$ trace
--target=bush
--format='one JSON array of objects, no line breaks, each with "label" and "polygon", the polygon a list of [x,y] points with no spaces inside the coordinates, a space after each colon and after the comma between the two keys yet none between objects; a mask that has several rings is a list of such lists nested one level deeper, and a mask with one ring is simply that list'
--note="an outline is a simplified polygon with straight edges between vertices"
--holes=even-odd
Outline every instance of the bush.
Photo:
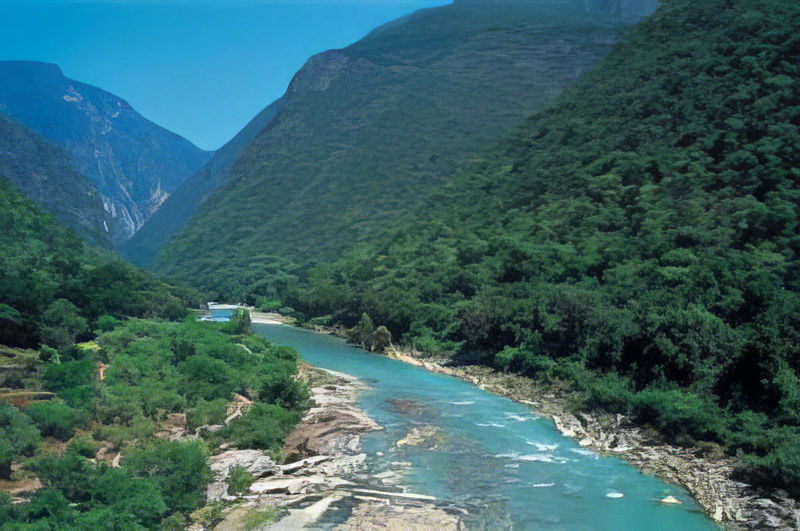
[{"label": "bush", "polygon": [[74,434],[76,428],[85,424],[86,420],[85,414],[81,411],[71,407],[58,399],[49,402],[32,404],[28,409],[27,413],[35,423],[43,436],[51,436],[63,441],[70,439]]},{"label": "bush", "polygon": [[238,308],[233,311],[226,328],[230,333],[237,334],[244,334],[250,331],[251,321],[249,310],[242,308]]},{"label": "bush", "polygon": [[157,440],[144,447],[131,451],[126,457],[123,464],[136,476],[154,479],[160,487],[170,512],[190,513],[205,504],[206,485],[213,477],[207,462],[207,455],[198,441],[180,442]]},{"label": "bush", "polygon": [[667,390],[648,389],[638,393],[633,400],[633,406],[635,417],[638,422],[651,424],[662,433],[674,440],[677,436],[686,435],[698,440],[719,441],[723,430],[724,414],[712,400],[695,394],[678,390]]},{"label": "bush", "polygon": [[229,470],[229,474],[227,479],[228,487],[228,494],[235,495],[239,495],[247,493],[255,480],[252,474],[247,471],[244,467],[238,466],[234,466]]},{"label": "bush", "polygon": [[56,364],[60,363],[60,355],[57,349],[55,349],[46,345],[41,345],[39,352],[39,359],[43,362],[49,362],[51,361]]},{"label": "bush", "polygon": [[87,436],[79,436],[81,437],[76,437],[70,440],[67,446],[67,451],[81,456],[87,458],[94,458],[97,452],[99,445],[95,440]]},{"label": "bush", "polygon": [[256,307],[259,311],[264,312],[276,312],[282,307],[282,303],[280,299],[272,299],[265,297],[261,296],[256,299]]},{"label": "bush", "polygon": [[11,405],[0,401],[0,478],[9,478],[11,474],[11,464],[14,459],[20,456],[33,454],[40,441],[40,433],[30,418]]},{"label": "bush", "polygon": [[258,393],[259,401],[272,404],[276,404],[288,409],[298,409],[309,397],[309,393],[296,379],[284,374],[276,374],[272,373],[264,377],[259,388]]},{"label": "bush", "polygon": [[300,414],[286,409],[277,405],[257,403],[252,406],[246,414],[233,420],[226,429],[226,434],[230,441],[239,448],[263,449],[275,453],[279,451],[283,444],[283,440],[300,420]]},{"label": "bush", "polygon": [[88,325],[85,319],[81,316],[78,308],[72,303],[65,299],[57,299],[47,308],[42,317],[42,335],[45,343],[53,347],[62,348],[73,344],[78,335],[88,331]]},{"label": "bush", "polygon": [[121,322],[120,320],[108,314],[105,314],[98,317],[96,321],[96,325],[97,331],[102,332],[107,332],[111,331],[117,327]]},{"label": "bush", "polygon": [[190,428],[195,429],[200,426],[209,425],[222,424],[227,416],[227,407],[228,401],[222,398],[211,400],[206,400],[200,399],[195,406],[187,411],[187,421]]}]

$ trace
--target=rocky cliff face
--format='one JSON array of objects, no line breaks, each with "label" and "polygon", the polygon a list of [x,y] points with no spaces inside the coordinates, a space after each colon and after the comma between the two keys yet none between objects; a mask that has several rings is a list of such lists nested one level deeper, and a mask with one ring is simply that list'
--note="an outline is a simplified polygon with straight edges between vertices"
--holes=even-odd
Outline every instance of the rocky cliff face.
[{"label": "rocky cliff face", "polygon": [[8,61],[0,63],[0,110],[66,151],[76,169],[90,180],[101,193],[104,208],[109,216],[113,241],[117,244],[129,238],[161,204],[176,187],[207,161],[211,154],[198,148],[185,139],[160,127],[141,116],[124,100],[98,88],[66,78],[56,65],[35,62]]},{"label": "rocky cliff face", "polygon": [[90,181],[75,170],[68,155],[61,149],[41,139],[31,131],[0,112],[0,178],[5,178],[27,197],[49,211],[61,222],[74,229],[87,241],[105,247],[110,246],[111,236],[108,227],[112,217],[104,210],[101,195]]}]

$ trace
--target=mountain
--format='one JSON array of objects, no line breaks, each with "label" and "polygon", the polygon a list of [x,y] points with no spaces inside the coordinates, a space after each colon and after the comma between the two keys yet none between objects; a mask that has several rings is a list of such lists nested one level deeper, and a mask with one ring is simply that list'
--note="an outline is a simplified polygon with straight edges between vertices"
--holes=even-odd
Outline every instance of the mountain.
[{"label": "mountain", "polygon": [[92,183],[85,177],[76,171],[68,155],[60,148],[43,140],[28,129],[0,112],[0,176],[6,179],[29,198],[50,212],[61,222],[77,231],[85,240],[102,247],[110,247],[111,238],[108,229],[111,218],[104,210],[101,196]]},{"label": "mountain", "polygon": [[792,0],[672,0],[630,31],[614,52],[563,94],[556,106],[530,118],[517,134],[486,153],[480,162],[432,192],[417,210],[387,226],[381,236],[310,271],[299,271],[306,285],[278,290],[283,304],[329,323],[386,325],[395,340],[431,356],[449,356],[462,363],[479,363],[569,387],[585,409],[605,409],[658,429],[667,439],[698,452],[723,451],[738,459],[738,477],[771,493],[778,487],[800,498],[800,222],[800,35],[800,4]]},{"label": "mountain", "polygon": [[611,50],[622,26],[617,15],[605,15],[605,8],[585,11],[583,2],[459,2],[444,7],[422,10],[385,25],[348,48],[325,52],[310,59],[292,80],[277,112],[227,171],[223,186],[201,206],[186,229],[162,249],[160,268],[233,296],[263,289],[242,286],[252,281],[265,283],[274,272],[292,267],[287,261],[309,262],[327,259],[369,237],[379,228],[416,204],[425,191],[440,184],[468,164],[493,141],[518,126],[522,118],[551,104],[563,89]]},{"label": "mountain", "polygon": [[230,141],[217,151],[208,163],[181,184],[166,200],[133,237],[123,243],[119,248],[120,254],[133,264],[147,266],[152,264],[159,249],[186,224],[192,215],[207,198],[227,180],[231,166],[247,147],[280,111],[283,102],[279,99],[261,112],[241,131]]},{"label": "mountain", "polygon": [[118,244],[130,237],[159,206],[174,189],[210,158],[211,153],[201,150],[185,139],[154,124],[137,113],[127,102],[101,89],[66,78],[57,65],[23,61],[1,61],[0,66],[0,111],[26,126],[38,135],[62,148],[70,157],[76,170],[90,180],[101,194],[105,210],[110,214],[110,228],[114,243]]}]

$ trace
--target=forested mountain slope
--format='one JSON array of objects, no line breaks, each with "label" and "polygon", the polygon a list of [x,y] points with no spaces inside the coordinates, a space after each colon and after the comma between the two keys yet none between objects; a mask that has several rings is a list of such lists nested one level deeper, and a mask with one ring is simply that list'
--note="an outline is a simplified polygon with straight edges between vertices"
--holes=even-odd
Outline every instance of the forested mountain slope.
[{"label": "forested mountain slope", "polygon": [[227,180],[231,167],[251,142],[272,120],[278,114],[283,101],[279,99],[267,107],[230,141],[214,153],[210,161],[181,184],[164,202],[159,208],[132,237],[121,245],[119,249],[120,254],[132,263],[142,266],[148,266],[152,264],[158,250],[165,244],[167,240],[185,226],[191,216],[208,197]]},{"label": "forested mountain slope", "polygon": [[77,231],[83,238],[97,245],[109,247],[111,239],[107,227],[110,217],[104,210],[101,196],[91,182],[75,170],[68,156],[59,148],[43,140],[28,129],[0,112],[0,177],[5,177],[29,198],[53,214],[58,220]]},{"label": "forested mountain slope", "polygon": [[[303,414],[308,393],[296,378],[297,356],[291,349],[275,346],[249,332],[250,318],[246,311],[234,315],[230,323],[205,323],[188,316],[187,306],[197,307],[199,297],[194,291],[167,283],[116,258],[88,250],[73,231],[63,228],[0,177],[0,483],[0,527],[5,530],[66,529],[185,529],[204,519],[207,488],[214,476],[209,467],[209,452],[231,447],[261,449],[278,459],[284,439]],[[236,393],[244,393],[250,408],[234,419],[227,410]],[[198,430],[210,424],[219,424],[219,430]]]},{"label": "forested mountain slope", "polygon": [[500,136],[512,131],[522,118],[551,104],[562,90],[610,50],[622,27],[617,12],[609,16],[604,8],[584,10],[584,2],[541,1],[535,2],[463,2],[418,12],[381,27],[353,46],[316,55],[297,73],[281,102],[281,110],[230,169],[228,183],[203,204],[187,228],[162,250],[160,268],[233,297],[264,290],[263,285],[291,270],[293,261],[304,264],[329,258],[371,235],[417,203],[425,191],[444,182]]},{"label": "forested mountain slope", "polygon": [[614,52],[561,97],[556,107],[532,117],[516,136],[432,195],[423,207],[370,242],[309,274],[306,288],[283,290],[283,301],[311,316],[333,314],[327,318],[355,325],[363,311],[401,340],[429,353],[447,354],[546,379],[571,381],[591,406],[626,412],[681,442],[713,441],[739,456],[748,482],[800,492],[800,255],[798,212],[800,196],[800,35],[800,4],[790,0],[666,0],[655,14],[634,28]]},{"label": "forested mountain slope", "polygon": [[[0,345],[37,348],[41,342],[59,347],[65,334],[73,338],[89,331],[101,315],[109,315],[117,318],[128,317],[181,316],[186,314],[185,306],[200,303],[193,291],[168,284],[108,253],[88,248],[71,229],[62,226],[12,187],[6,179],[0,177]],[[48,315],[59,315],[59,326],[48,322]],[[75,328],[65,321],[84,323],[70,333],[63,330]],[[53,333],[55,338],[55,344],[47,340]]]},{"label": "forested mountain slope", "polygon": [[185,139],[154,124],[137,113],[127,102],[101,89],[66,78],[56,65],[23,61],[0,61],[0,110],[29,128],[37,134],[63,148],[69,155],[77,171],[87,177],[102,194],[105,209],[109,212],[112,220],[111,234],[116,245],[131,236],[175,188],[210,158],[211,153],[201,150]]}]

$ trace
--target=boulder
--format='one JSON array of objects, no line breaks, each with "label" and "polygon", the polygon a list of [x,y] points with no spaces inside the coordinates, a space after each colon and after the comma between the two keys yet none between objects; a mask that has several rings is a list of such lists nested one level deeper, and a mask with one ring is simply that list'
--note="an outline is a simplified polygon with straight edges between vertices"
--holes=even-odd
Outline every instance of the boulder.
[{"label": "boulder", "polygon": [[270,457],[265,455],[262,451],[256,450],[229,450],[211,457],[209,460],[210,467],[217,477],[223,479],[227,478],[231,468],[236,467],[242,467],[255,477],[258,478],[269,475],[279,475],[282,473],[281,469]]}]

